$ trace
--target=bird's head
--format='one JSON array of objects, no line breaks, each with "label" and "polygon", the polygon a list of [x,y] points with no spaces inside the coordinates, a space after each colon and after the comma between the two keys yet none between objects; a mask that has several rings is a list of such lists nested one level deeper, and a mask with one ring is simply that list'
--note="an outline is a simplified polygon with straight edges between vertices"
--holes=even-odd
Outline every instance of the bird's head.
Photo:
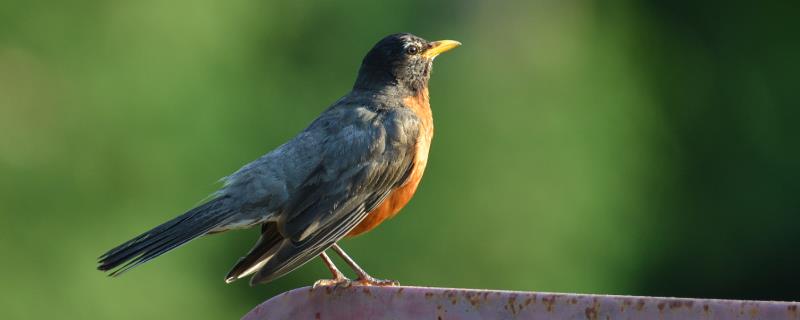
[{"label": "bird's head", "polygon": [[353,89],[377,90],[392,87],[415,94],[427,86],[434,58],[444,52],[448,51],[461,45],[458,41],[446,40],[430,42],[414,35],[407,33],[399,33],[387,36],[378,42],[367,54],[364,58],[355,84]]}]

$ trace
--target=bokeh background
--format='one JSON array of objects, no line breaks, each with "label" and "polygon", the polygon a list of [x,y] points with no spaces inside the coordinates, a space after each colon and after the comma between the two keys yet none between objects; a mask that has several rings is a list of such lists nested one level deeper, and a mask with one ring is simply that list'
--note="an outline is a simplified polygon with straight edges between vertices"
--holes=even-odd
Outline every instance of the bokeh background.
[{"label": "bokeh background", "polygon": [[318,260],[269,285],[250,288],[245,281],[224,285],[223,276],[256,239],[257,230],[211,236],[178,249],[115,280],[94,270],[97,255],[195,205],[219,186],[215,181],[290,138],[350,88],[362,56],[381,36],[406,30],[431,39],[460,39],[464,46],[437,59],[430,90],[437,129],[427,173],[416,197],[401,215],[372,232],[342,244],[372,274],[415,285],[568,292],[789,300],[800,300],[799,257],[800,234],[799,55],[797,6],[794,2],[708,1],[265,1],[261,0],[127,1],[0,1],[0,224],[0,315],[5,319],[58,317],[87,319],[236,318],[269,297],[328,275]]}]

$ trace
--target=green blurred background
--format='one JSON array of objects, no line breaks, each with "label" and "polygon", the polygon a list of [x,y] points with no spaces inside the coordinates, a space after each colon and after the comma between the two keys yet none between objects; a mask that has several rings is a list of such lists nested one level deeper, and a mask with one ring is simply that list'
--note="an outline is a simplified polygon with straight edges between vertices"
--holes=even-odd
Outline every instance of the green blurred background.
[{"label": "green blurred background", "polygon": [[214,181],[289,139],[350,88],[362,56],[380,37],[405,30],[430,39],[457,39],[465,46],[438,58],[430,88],[437,129],[427,173],[416,197],[401,215],[372,232],[342,244],[372,274],[415,285],[593,293],[794,300],[800,299],[797,247],[800,243],[800,159],[798,119],[800,51],[796,2],[586,1],[233,1],[5,1],[0,2],[0,272],[0,315],[5,319],[32,318],[130,319],[174,317],[203,319],[236,318],[269,297],[328,275],[318,260],[269,285],[250,288],[245,281],[224,285],[223,275],[257,238],[254,230],[213,236],[187,245],[114,280],[95,270],[95,258],[106,250],[192,207],[219,186]]}]

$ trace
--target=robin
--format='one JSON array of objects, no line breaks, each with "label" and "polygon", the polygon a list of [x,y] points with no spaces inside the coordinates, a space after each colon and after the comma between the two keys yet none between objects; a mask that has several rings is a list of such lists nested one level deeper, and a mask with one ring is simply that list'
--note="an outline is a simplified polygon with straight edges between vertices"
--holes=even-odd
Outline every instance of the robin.
[{"label": "robin", "polygon": [[[386,36],[365,55],[352,90],[328,108],[304,130],[289,141],[224,178],[224,185],[207,202],[120,245],[100,256],[98,269],[116,276],[203,235],[261,225],[261,236],[249,253],[238,261],[225,278],[228,283],[252,275],[250,284],[266,283],[285,275],[319,255],[333,275],[332,279],[319,281],[314,285],[397,285],[396,281],[375,279],[358,266],[337,244],[339,240],[367,232],[398,213],[412,198],[423,175],[433,134],[433,123],[429,100],[428,84],[434,58],[444,52],[460,46],[459,42],[449,40],[430,42],[411,34],[403,33]],[[324,251],[331,248],[358,274],[355,281],[348,280]]]}]

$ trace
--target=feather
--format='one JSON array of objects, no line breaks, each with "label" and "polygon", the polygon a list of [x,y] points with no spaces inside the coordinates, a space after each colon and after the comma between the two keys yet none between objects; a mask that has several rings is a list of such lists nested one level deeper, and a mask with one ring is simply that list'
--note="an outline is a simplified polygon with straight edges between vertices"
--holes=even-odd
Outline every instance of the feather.
[{"label": "feather", "polygon": [[118,246],[99,257],[99,264],[98,269],[104,271],[111,271],[110,276],[118,276],[137,266],[155,258],[208,232],[221,225],[235,212],[228,209],[226,205],[226,197],[214,199],[187,212],[132,239]]}]

